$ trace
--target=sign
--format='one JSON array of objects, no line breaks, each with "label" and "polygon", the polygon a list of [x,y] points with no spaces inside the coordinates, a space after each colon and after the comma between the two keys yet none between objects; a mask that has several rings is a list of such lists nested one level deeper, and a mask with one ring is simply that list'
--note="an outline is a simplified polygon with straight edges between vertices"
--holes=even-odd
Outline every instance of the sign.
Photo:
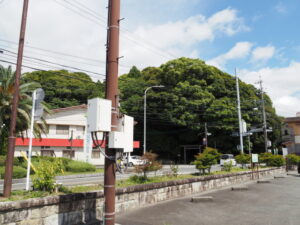
[{"label": "sign", "polygon": [[35,105],[34,120],[38,120],[42,117],[44,110],[42,104],[41,104],[44,99],[45,95],[44,90],[42,88],[38,88],[35,92],[36,92]]},{"label": "sign", "polygon": [[258,154],[252,154],[252,163],[258,163]]}]

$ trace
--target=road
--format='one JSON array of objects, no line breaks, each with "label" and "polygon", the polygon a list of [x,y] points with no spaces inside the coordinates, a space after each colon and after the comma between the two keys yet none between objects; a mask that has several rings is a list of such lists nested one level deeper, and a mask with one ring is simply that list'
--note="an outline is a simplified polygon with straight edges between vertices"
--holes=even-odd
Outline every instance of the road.
[{"label": "road", "polygon": [[[103,174],[92,174],[70,175],[57,177],[56,182],[59,183],[63,184],[65,186],[87,185],[94,184],[103,184],[104,177]],[[180,165],[179,168],[179,174],[191,174],[197,172],[198,172],[193,165]],[[13,184],[12,189],[15,190],[21,190],[25,189],[25,184],[26,180],[24,179],[15,179],[14,181],[13,179]],[[124,180],[137,173],[131,172],[127,173],[117,173],[117,180]],[[156,173],[156,175],[162,175],[171,170],[169,166],[164,166],[162,170]],[[215,171],[220,170],[220,167],[217,165],[212,167],[212,172]],[[3,190],[3,180],[1,180],[0,183],[0,190]],[[155,173],[151,173],[149,175],[154,177]]]},{"label": "road", "polygon": [[300,177],[295,175],[280,179],[272,179],[271,183],[261,184],[254,183],[248,184],[250,190],[244,191],[232,191],[228,188],[224,190],[201,194],[213,197],[213,201],[204,203],[194,203],[190,202],[190,197],[170,201],[148,207],[143,208],[124,214],[117,216],[117,222],[122,225],[213,225],[300,225]]}]

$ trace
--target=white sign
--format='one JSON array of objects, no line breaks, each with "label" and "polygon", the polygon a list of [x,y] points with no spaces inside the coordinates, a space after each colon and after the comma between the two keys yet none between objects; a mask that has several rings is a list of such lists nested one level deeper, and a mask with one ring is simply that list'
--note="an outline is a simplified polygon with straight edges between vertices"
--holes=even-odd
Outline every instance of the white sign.
[{"label": "white sign", "polygon": [[258,163],[258,154],[252,154],[252,163]]}]

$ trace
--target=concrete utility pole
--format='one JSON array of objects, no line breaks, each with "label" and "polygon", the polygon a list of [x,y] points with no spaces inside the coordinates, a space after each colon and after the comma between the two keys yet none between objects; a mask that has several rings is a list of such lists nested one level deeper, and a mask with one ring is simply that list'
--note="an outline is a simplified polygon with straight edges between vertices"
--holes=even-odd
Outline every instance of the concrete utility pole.
[{"label": "concrete utility pole", "polygon": [[266,114],[265,109],[264,94],[263,90],[262,79],[260,79],[259,84],[260,84],[261,100],[262,107],[263,123],[263,128],[265,143],[265,152],[268,152],[268,142],[267,125]]},{"label": "concrete utility pole", "polygon": [[205,123],[205,139],[206,143],[205,144],[207,148],[208,146],[208,136],[207,123]]},{"label": "concrete utility pole", "polygon": [[7,154],[5,172],[3,197],[9,197],[11,193],[12,183],[13,164],[15,145],[16,126],[17,116],[17,112],[19,101],[19,89],[21,73],[23,54],[25,38],[26,25],[27,17],[28,10],[29,0],[24,0],[23,4],[23,8],[21,26],[19,40],[19,44],[17,62],[15,79],[14,88],[14,92],[12,106],[12,110],[10,120],[10,125],[8,143],[8,150]]},{"label": "concrete utility pole", "polygon": [[[109,0],[108,11],[107,51],[106,68],[106,99],[112,100],[112,131],[117,131],[118,119],[119,121],[118,108],[119,105],[118,100],[118,77],[119,55],[119,36],[120,28],[119,30],[120,20],[120,0]],[[108,141],[107,139],[105,151],[106,155],[111,158],[105,158],[104,185],[105,208],[104,211],[104,221],[103,221],[105,225],[115,225],[115,192],[116,172],[115,170],[116,166],[114,158],[116,157],[116,149],[108,149]]]},{"label": "concrete utility pole", "polygon": [[241,113],[240,100],[240,95],[239,84],[239,80],[237,74],[237,70],[235,69],[236,82],[237,96],[237,108],[238,114],[239,128],[240,144],[241,154],[245,153],[244,152],[243,140],[243,136],[242,119]]}]

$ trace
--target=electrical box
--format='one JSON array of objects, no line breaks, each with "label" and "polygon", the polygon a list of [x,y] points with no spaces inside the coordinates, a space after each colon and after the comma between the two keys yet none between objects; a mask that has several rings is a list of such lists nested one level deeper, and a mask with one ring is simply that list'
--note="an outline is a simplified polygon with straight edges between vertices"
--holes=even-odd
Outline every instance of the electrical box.
[{"label": "electrical box", "polygon": [[124,137],[124,133],[122,132],[113,131],[109,133],[109,140],[108,144],[109,148],[123,149],[124,147],[124,142],[125,138]]},{"label": "electrical box", "polygon": [[123,118],[123,123],[124,141],[124,152],[133,152],[134,132],[134,118],[126,115]]},{"label": "electrical box", "polygon": [[88,132],[98,132],[102,131],[103,132],[107,132],[111,131],[111,118],[112,104],[111,100],[103,99],[99,98],[96,98],[88,100],[87,121],[87,128]]}]

